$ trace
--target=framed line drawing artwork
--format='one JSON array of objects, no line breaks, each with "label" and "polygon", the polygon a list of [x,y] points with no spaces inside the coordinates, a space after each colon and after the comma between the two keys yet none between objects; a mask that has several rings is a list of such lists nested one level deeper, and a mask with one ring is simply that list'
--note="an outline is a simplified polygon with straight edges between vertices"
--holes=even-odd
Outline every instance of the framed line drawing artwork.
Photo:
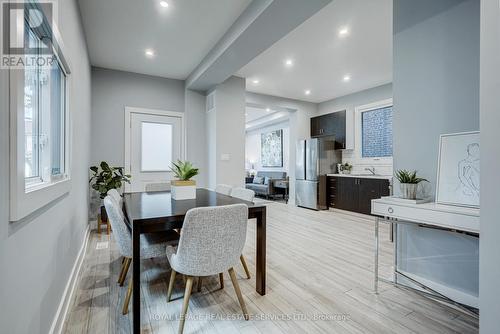
[{"label": "framed line drawing artwork", "polygon": [[436,203],[459,206],[479,208],[480,194],[480,138],[479,131],[469,132],[449,134],[444,134],[440,136],[439,156],[436,192]]}]

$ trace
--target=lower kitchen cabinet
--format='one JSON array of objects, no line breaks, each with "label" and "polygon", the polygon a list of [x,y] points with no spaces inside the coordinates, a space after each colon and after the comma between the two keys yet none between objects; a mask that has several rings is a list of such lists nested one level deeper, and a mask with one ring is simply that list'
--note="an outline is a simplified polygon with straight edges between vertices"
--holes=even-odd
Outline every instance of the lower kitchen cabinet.
[{"label": "lower kitchen cabinet", "polygon": [[343,177],[329,176],[327,181],[328,187],[328,201],[329,207],[355,212],[366,214],[371,214],[371,200],[379,198],[383,196],[389,196],[390,192],[389,185],[389,180],[385,179],[365,178]]}]

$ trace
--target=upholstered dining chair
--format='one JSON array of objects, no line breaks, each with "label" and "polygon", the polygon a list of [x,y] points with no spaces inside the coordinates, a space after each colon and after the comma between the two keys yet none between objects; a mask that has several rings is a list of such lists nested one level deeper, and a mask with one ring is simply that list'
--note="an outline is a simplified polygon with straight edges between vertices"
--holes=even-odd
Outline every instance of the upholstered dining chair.
[{"label": "upholstered dining chair", "polygon": [[237,263],[245,243],[246,237],[248,214],[248,207],[242,203],[224,206],[196,208],[190,210],[186,213],[182,231],[177,249],[171,246],[167,246],[166,253],[172,269],[167,294],[167,301],[170,301],[177,272],[187,276],[184,297],[179,326],[179,333],[183,332],[184,325],[193,283],[195,277],[211,276],[228,271],[230,276],[239,302],[246,320],[248,320],[248,312],[233,268]]},{"label": "upholstered dining chair", "polygon": [[218,193],[225,195],[230,195],[232,188],[232,186],[224,184],[217,184],[215,190]]},{"label": "upholstered dining chair", "polygon": [[[111,196],[116,203],[117,203],[119,208],[121,209],[122,207],[123,201],[122,197],[118,191],[116,190],[118,189],[110,189],[109,191],[108,189],[107,195]],[[119,212],[122,213],[122,211]]]},{"label": "upholstered dining chair", "polygon": [[[104,200],[104,204],[114,233],[113,234],[118,245],[119,252],[125,259],[122,263],[122,267],[119,276],[118,282],[122,287],[132,260],[132,238],[129,230],[125,223],[121,208],[110,194]],[[142,234],[140,242],[141,250],[141,259],[147,259],[165,256],[165,248],[169,245],[176,245],[178,241],[178,235],[174,233],[153,233],[151,234]],[[128,307],[132,293],[132,279],[130,279],[128,285],[127,293],[124,302],[122,312],[124,315],[128,313]]]},{"label": "upholstered dining chair", "polygon": [[231,189],[230,196],[238,198],[249,202],[253,202],[255,197],[255,192],[252,190],[244,188],[239,187],[235,187]]},{"label": "upholstered dining chair", "polygon": [[[238,187],[236,187],[231,190],[230,196],[238,198],[249,202],[253,202],[255,196],[255,192],[252,190],[244,188]],[[240,260],[241,262],[248,280],[251,278],[250,272],[247,265],[245,257],[241,253]]]}]

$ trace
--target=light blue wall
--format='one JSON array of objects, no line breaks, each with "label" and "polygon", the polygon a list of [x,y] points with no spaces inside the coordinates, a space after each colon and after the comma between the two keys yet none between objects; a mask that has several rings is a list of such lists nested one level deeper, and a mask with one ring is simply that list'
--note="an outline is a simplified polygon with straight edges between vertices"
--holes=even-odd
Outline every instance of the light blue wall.
[{"label": "light blue wall", "polygon": [[9,102],[8,70],[0,68],[0,269],[0,333],[27,334],[48,333],[55,317],[76,260],[83,243],[88,225],[88,168],[90,160],[90,112],[91,108],[90,67],[84,33],[76,0],[61,0],[57,2],[58,14],[58,26],[64,45],[65,57],[70,62],[69,91],[68,101],[71,125],[71,188],[68,194],[56,200],[20,222],[9,223]]},{"label": "light blue wall", "polygon": [[347,95],[323,102],[318,105],[318,110],[320,115],[343,110],[350,110],[354,111],[355,108],[359,106],[383,100],[392,98],[392,83],[387,84],[368,89],[362,91]]},{"label": "light blue wall", "polygon": [[[479,130],[479,0],[394,0],[394,55],[393,78],[394,108],[394,169],[417,169],[420,175],[430,180],[426,192],[432,196],[435,188],[437,169],[439,134]],[[403,228],[400,232],[401,242],[398,251],[401,268],[434,281],[474,295],[478,295],[478,239],[451,233],[418,228],[411,229]]]},{"label": "light blue wall", "polygon": [[93,67],[92,72],[92,143],[91,162],[96,164],[103,160],[107,161],[112,164],[120,166],[124,164],[124,132],[125,106],[180,112],[184,112],[185,107],[184,82],[180,80],[170,79],[134,73]]},{"label": "light blue wall", "polygon": [[481,0],[481,82],[480,87],[481,103],[480,110],[481,118],[480,122],[481,134],[481,231],[480,252],[480,333],[485,334],[497,334],[500,327],[500,267],[499,263],[500,255],[500,226],[498,217],[500,180],[498,176],[498,168],[500,161],[499,131],[500,127],[500,77],[497,72],[500,67],[500,13],[498,0]]}]

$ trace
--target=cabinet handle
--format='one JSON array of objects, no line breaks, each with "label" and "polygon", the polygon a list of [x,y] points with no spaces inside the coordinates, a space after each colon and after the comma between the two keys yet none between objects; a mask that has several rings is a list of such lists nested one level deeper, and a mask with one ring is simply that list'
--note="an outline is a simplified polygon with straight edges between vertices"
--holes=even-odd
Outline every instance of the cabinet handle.
[{"label": "cabinet handle", "polygon": [[391,207],[388,208],[388,213],[392,214],[394,211],[395,210]]}]

